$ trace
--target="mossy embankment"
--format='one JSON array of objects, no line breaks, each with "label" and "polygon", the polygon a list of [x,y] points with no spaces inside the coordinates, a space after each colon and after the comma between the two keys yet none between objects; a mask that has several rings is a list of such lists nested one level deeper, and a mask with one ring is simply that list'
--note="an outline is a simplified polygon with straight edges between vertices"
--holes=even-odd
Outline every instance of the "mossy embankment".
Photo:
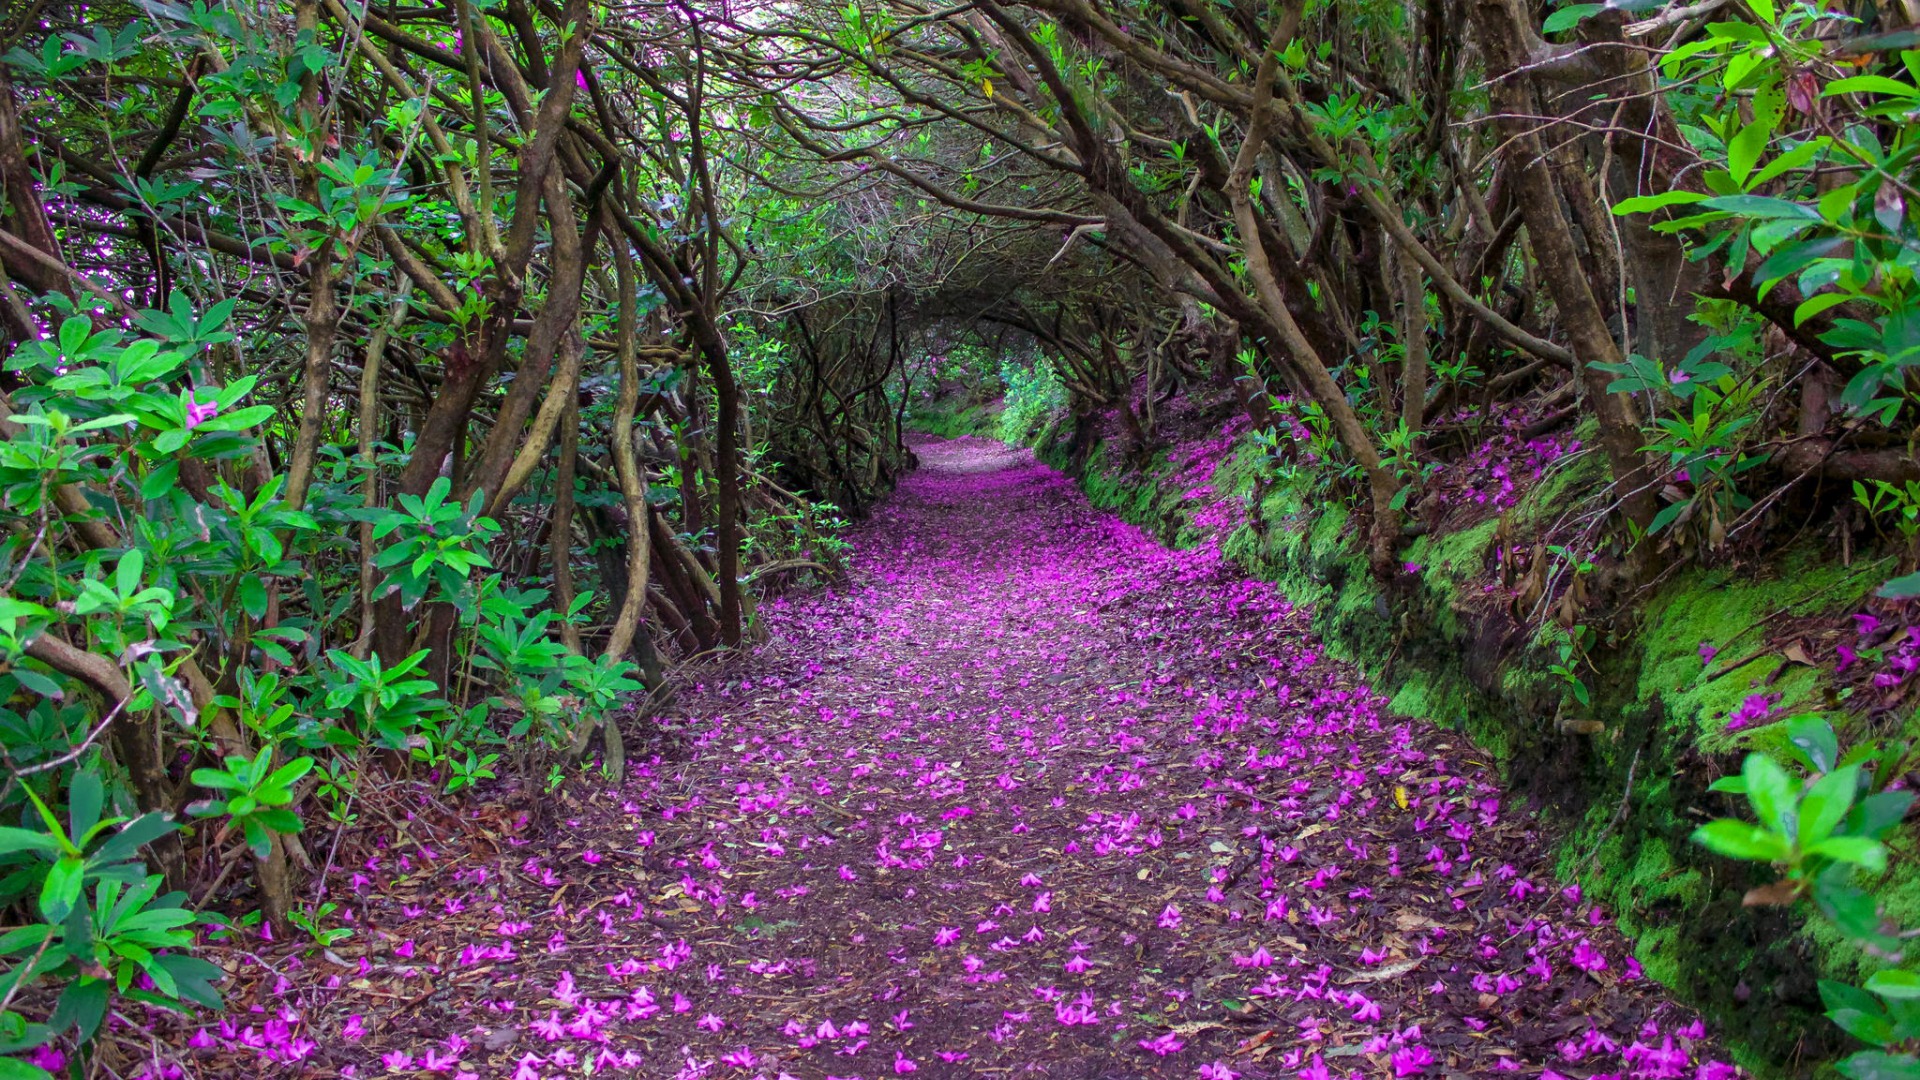
[{"label": "mossy embankment", "polygon": [[998,403],[980,403],[963,399],[949,399],[919,407],[908,416],[908,426],[911,430],[944,439],[952,439],[971,435],[990,436],[994,434],[1001,409]]},{"label": "mossy embankment", "polygon": [[[1247,572],[1279,583],[1293,602],[1311,607],[1326,648],[1360,667],[1397,712],[1463,729],[1489,754],[1516,794],[1528,797],[1556,841],[1559,874],[1601,901],[1634,940],[1644,969],[1708,1015],[1743,1065],[1763,1076],[1814,1075],[1840,1047],[1837,1032],[1818,1015],[1817,977],[1861,977],[1861,957],[1793,912],[1741,906],[1745,890],[1762,881],[1746,868],[1709,856],[1687,840],[1700,821],[1732,809],[1706,785],[1737,766],[1741,752],[1780,737],[1768,721],[1825,706],[1823,672],[1781,647],[1783,627],[1819,627],[1852,610],[1883,578],[1884,565],[1840,566],[1814,545],[1787,550],[1758,575],[1693,567],[1660,584],[1632,622],[1595,646],[1580,673],[1592,703],[1580,707],[1551,665],[1557,658],[1514,613],[1500,579],[1501,551],[1517,536],[1536,536],[1598,462],[1581,456],[1533,487],[1505,517],[1419,537],[1404,549],[1405,575],[1384,585],[1371,575],[1346,507],[1306,470],[1291,482],[1260,463],[1248,440],[1214,439],[1211,457],[1181,447],[1144,459],[1103,442],[1077,448],[1051,424],[1036,439],[1042,458],[1076,477],[1093,502],[1181,547],[1213,538]],[[1920,924],[1920,875],[1896,872],[1883,886],[1889,911],[1906,925]],[[1728,718],[1757,698],[1771,709],[1756,726],[1729,733]]]}]

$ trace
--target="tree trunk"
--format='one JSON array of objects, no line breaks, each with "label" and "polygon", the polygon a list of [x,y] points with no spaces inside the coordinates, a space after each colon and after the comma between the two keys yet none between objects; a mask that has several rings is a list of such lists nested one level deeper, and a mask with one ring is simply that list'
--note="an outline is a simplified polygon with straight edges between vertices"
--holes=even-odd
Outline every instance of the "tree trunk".
[{"label": "tree trunk", "polygon": [[[639,631],[648,593],[648,577],[651,559],[650,508],[646,498],[647,480],[634,451],[634,424],[639,394],[639,378],[637,356],[638,315],[636,273],[629,247],[617,242],[614,247],[618,295],[617,346],[619,371],[619,386],[609,442],[628,519],[625,593],[620,604],[603,655],[624,658]],[[648,688],[654,689],[659,672],[648,671]]]},{"label": "tree trunk", "polygon": [[1402,419],[1413,446],[1417,446],[1424,424],[1428,368],[1426,294],[1420,266],[1409,252],[1399,248],[1401,307],[1400,334],[1403,352],[1402,395]]},{"label": "tree trunk", "polygon": [[[570,610],[576,595],[571,563],[572,533],[578,438],[578,394],[576,390],[560,422],[560,445],[553,507],[549,532],[549,547],[555,585],[555,605],[562,613]],[[585,655],[585,649],[577,628],[569,620],[560,622],[560,634],[569,651],[577,655]]]},{"label": "tree trunk", "polygon": [[[1527,117],[1539,114],[1525,68],[1521,16],[1508,0],[1475,0],[1473,13],[1492,88],[1492,101],[1510,158],[1509,168],[1537,264],[1570,338],[1578,375],[1585,386],[1601,425],[1601,439],[1624,516],[1643,533],[1655,514],[1654,493],[1630,399],[1605,390],[1612,377],[1592,366],[1597,363],[1618,364],[1623,358],[1590,287],[1538,137]],[[1630,570],[1630,577],[1640,578],[1639,570]]]}]

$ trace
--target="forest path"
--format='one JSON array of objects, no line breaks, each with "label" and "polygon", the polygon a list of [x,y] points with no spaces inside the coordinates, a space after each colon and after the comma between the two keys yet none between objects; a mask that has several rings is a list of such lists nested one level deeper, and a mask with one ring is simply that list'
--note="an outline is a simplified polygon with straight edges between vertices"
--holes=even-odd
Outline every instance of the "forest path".
[{"label": "forest path", "polygon": [[[656,755],[617,793],[569,795],[498,848],[428,851],[398,836],[384,860],[354,870],[360,972],[313,961],[258,995],[255,1004],[313,1041],[300,1068],[357,1063],[358,1076],[457,1074],[524,1080],[586,1074],[738,1078],[1047,1076],[1051,1078],[1539,1075],[1724,1076],[1694,1020],[1641,977],[1605,916],[1554,884],[1526,815],[1504,801],[1461,736],[1384,715],[1384,701],[1319,652],[1302,613],[1206,548],[1177,552],[1090,506],[1067,478],[996,442],[963,440],[919,446],[922,465],[858,532],[850,584],[836,592],[766,604],[770,644],[684,694]],[[275,1054],[273,1041],[228,1027],[203,1054]]]}]

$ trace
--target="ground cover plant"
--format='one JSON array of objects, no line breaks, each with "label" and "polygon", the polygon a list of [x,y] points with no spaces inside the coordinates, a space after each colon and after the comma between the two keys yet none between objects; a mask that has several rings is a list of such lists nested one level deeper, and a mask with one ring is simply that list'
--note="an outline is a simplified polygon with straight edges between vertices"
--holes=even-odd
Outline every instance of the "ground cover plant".
[{"label": "ground cover plant", "polygon": [[[1389,623],[1457,537],[1494,538],[1487,590],[1547,676],[1532,739],[1593,737],[1600,670],[1637,647],[1650,596],[1687,572],[1767,573],[1791,548],[1876,577],[1852,626],[1810,628],[1790,688],[1761,682],[1718,715],[1697,759],[1702,845],[1763,869],[1753,905],[1804,909],[1846,941],[1859,976],[1817,988],[1835,1031],[1807,1034],[1805,1053],[1859,1077],[1918,1074],[1905,895],[1920,563],[1914,193],[1920,42],[1908,7],[1762,0],[1551,5],[1485,0],[894,2],[24,0],[0,16],[0,1077],[248,1075],[954,1075],[1021,1067],[1048,1075],[1726,1075],[1707,1028],[1640,975],[1604,911],[1547,872],[1541,829],[1447,716],[1399,716],[1313,640],[1300,607],[1223,559],[1223,538],[1292,497],[1359,548]],[[1059,475],[993,443],[915,441],[913,425],[1034,445],[1071,468],[1104,441],[1138,470],[1172,469],[1197,513],[1177,554],[1091,510]],[[1175,426],[1223,401],[1232,415],[1168,457]],[[1704,668],[1748,627],[1712,627],[1699,647]]]}]

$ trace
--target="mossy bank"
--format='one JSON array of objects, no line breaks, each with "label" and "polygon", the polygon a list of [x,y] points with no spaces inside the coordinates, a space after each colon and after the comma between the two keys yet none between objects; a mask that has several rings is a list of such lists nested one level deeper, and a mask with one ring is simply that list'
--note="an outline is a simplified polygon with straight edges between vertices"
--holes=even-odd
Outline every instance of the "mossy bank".
[{"label": "mossy bank", "polygon": [[[1294,602],[1310,606],[1327,649],[1359,666],[1399,712],[1463,729],[1485,750],[1515,792],[1528,797],[1557,839],[1558,873],[1603,903],[1635,941],[1643,969],[1708,1015],[1742,1065],[1762,1076],[1817,1076],[1841,1046],[1837,1032],[1818,1015],[1817,978],[1858,976],[1862,958],[1794,912],[1741,906],[1742,896],[1761,880],[1745,867],[1711,857],[1687,840],[1700,821],[1732,809],[1706,785],[1736,767],[1741,751],[1779,737],[1768,722],[1729,733],[1728,718],[1759,696],[1772,720],[1822,705],[1822,672],[1775,647],[1775,630],[1790,620],[1811,624],[1851,611],[1885,577],[1879,564],[1840,566],[1810,546],[1785,552],[1765,578],[1693,568],[1668,579],[1642,608],[1635,625],[1593,648],[1580,671],[1591,705],[1575,704],[1566,677],[1550,670],[1558,656],[1500,608],[1500,523],[1493,520],[1412,540],[1403,578],[1384,585],[1372,576],[1343,504],[1326,498],[1318,479],[1277,480],[1241,438],[1196,474],[1191,453],[1178,450],[1131,461],[1112,443],[1075,444],[1053,423],[1034,438],[1042,458],[1077,477],[1093,502],[1181,547],[1216,529],[1224,551],[1250,573],[1279,583]],[[1508,528],[1522,531],[1555,509],[1590,457],[1535,485],[1507,515]],[[1895,871],[1882,888],[1891,914],[1910,926],[1920,921],[1920,873]],[[1236,513],[1207,513],[1226,501]]]}]

